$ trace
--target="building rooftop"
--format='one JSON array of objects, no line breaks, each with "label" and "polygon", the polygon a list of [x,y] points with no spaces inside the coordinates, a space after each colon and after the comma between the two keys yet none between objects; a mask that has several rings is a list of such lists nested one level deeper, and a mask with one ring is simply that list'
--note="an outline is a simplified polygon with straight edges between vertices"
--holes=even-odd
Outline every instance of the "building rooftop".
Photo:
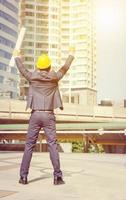
[{"label": "building rooftop", "polygon": [[126,166],[125,155],[114,154],[97,154],[65,153],[60,154],[62,170],[64,175],[65,185],[55,186],[53,185],[52,168],[48,153],[35,153],[34,152],[29,175],[29,185],[21,185],[18,183],[19,177],[19,169],[22,156],[22,153],[14,152],[0,152],[0,186],[1,184],[0,193],[0,198],[8,200],[23,200],[21,199],[30,200],[37,200],[41,199],[46,200],[52,199],[59,200],[95,200],[126,200],[126,181],[125,176]]}]

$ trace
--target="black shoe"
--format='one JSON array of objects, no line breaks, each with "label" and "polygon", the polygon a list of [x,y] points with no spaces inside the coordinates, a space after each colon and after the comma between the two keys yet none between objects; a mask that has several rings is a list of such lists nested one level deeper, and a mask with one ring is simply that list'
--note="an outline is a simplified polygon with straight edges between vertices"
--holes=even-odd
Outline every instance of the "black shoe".
[{"label": "black shoe", "polygon": [[65,183],[62,178],[63,177],[58,177],[54,178],[54,185],[58,185],[65,184]]},{"label": "black shoe", "polygon": [[20,177],[19,183],[22,184],[28,184],[27,177]]}]

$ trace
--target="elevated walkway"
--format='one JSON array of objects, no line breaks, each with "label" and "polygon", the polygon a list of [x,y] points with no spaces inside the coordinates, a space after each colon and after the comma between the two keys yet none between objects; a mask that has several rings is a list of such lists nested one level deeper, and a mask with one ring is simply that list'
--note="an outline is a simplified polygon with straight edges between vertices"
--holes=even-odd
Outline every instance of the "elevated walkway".
[{"label": "elevated walkway", "polygon": [[[59,109],[55,110],[55,111],[57,122],[59,121],[63,121],[68,122],[66,121],[73,122],[103,122],[118,121],[122,121],[126,122],[126,108],[121,107],[93,106],[87,105],[87,106],[75,104],[68,104],[64,103],[64,110],[62,111]],[[30,110],[25,111],[26,103],[26,101],[6,99],[0,99],[0,119],[6,121],[4,120],[16,121],[18,122],[19,120],[24,122],[24,121],[28,121],[30,114]]]},{"label": "elevated walkway", "polygon": [[[64,104],[64,111],[57,110],[55,111],[56,117],[57,136],[59,141],[70,141],[68,142],[76,141],[80,141],[84,143],[84,152],[88,152],[90,145],[94,145],[97,151],[99,151],[98,144],[103,145],[105,152],[117,153],[126,153],[126,108],[113,107],[89,106],[84,106],[69,104]],[[24,142],[26,135],[30,113],[30,111],[25,111],[26,102],[17,100],[0,100],[0,134],[1,146],[4,149],[8,150],[8,147],[11,146],[9,150],[15,145],[11,143],[14,140],[18,140],[20,145],[22,141]],[[42,130],[38,140],[40,146],[38,147],[38,151],[43,151],[42,142],[45,138]],[[4,141],[8,143],[9,140],[9,145],[5,144],[3,144]]]}]

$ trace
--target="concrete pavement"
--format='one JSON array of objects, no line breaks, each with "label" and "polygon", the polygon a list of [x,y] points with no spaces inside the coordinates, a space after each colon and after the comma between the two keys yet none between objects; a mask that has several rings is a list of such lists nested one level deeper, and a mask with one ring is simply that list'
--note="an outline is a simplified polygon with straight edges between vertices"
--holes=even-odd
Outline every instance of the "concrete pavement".
[{"label": "concrete pavement", "polygon": [[22,153],[8,152],[0,152],[0,198],[4,200],[42,200],[126,200],[126,155],[116,154],[92,154],[70,153],[62,153],[60,154],[62,170],[64,175],[65,185],[53,186],[52,172],[53,172],[48,153],[34,153],[31,165],[29,177],[29,185],[22,185],[18,183],[19,175],[19,169],[22,156]]}]

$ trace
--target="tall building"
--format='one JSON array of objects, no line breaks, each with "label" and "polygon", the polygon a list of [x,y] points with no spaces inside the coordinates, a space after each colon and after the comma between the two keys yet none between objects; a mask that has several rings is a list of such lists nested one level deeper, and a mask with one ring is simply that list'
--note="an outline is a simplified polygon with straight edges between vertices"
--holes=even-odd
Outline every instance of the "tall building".
[{"label": "tall building", "polygon": [[62,29],[61,34],[62,32],[61,47],[61,58],[65,60],[66,53],[71,49],[75,50],[75,60],[71,68],[68,72],[67,75],[62,82],[61,86],[63,93],[63,98],[65,102],[69,102],[81,104],[96,104],[96,33],[94,20],[95,8],[95,0],[80,0],[76,1],[72,0],[62,0]]},{"label": "tall building", "polygon": [[[45,53],[49,53],[50,57],[52,58],[53,62],[54,65],[57,66],[58,58],[59,54],[58,54],[60,46],[59,33],[60,35],[60,26],[59,24],[60,20],[59,11],[60,5],[60,1],[51,0],[49,4],[49,0],[21,0],[20,3],[20,27],[25,26],[26,30],[26,32],[22,46],[21,51],[25,58],[24,63],[26,67],[30,70],[34,70],[37,57],[43,52]],[[26,80],[22,77],[20,87],[21,85],[21,96],[26,96],[28,88],[28,84]]]},{"label": "tall building", "polygon": [[[72,0],[21,0],[20,7],[21,13],[20,11],[21,20],[20,25],[26,26],[26,33],[24,41],[22,47],[22,52],[25,58],[25,66],[32,70],[34,70],[37,57],[43,52],[47,52],[51,56],[53,64],[54,69],[57,70],[62,65],[63,65],[68,55],[70,50],[75,51],[75,59],[73,63],[71,68],[61,82],[60,81],[61,94],[64,102],[74,103],[87,105],[88,104],[95,104],[96,102],[96,37],[94,21],[94,0],[80,0],[76,1]],[[28,85],[25,79],[21,79],[21,95],[25,96],[27,91]]]},{"label": "tall building", "polygon": [[7,97],[16,98],[18,94],[17,85],[17,78],[18,78],[17,74],[17,70],[15,66],[9,66],[10,60],[12,56],[12,52],[15,46],[16,40],[17,40],[18,24],[18,0],[0,0],[0,48],[1,46],[0,51],[0,96],[3,97]]}]

